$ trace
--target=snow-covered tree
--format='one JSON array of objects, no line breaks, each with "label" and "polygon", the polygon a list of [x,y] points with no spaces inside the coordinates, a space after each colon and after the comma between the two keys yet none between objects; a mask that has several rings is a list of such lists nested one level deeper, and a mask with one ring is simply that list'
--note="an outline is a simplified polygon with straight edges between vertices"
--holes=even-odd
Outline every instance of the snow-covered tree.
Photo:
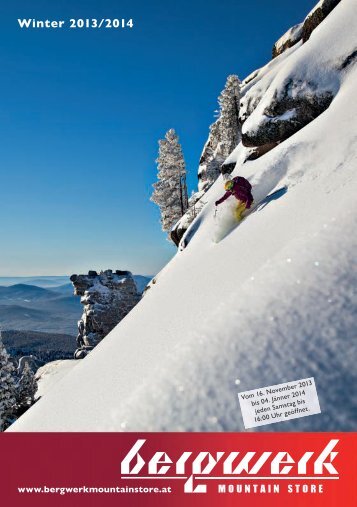
[{"label": "snow-covered tree", "polygon": [[21,411],[30,407],[34,402],[34,398],[37,388],[37,382],[34,374],[28,363],[25,363],[21,376],[18,381],[17,386],[16,396],[18,409]]},{"label": "snow-covered tree", "polygon": [[15,376],[15,369],[10,360],[2,341],[1,332],[0,335],[0,431],[3,431],[7,426],[13,415],[16,410],[16,388],[14,374]]},{"label": "snow-covered tree", "polygon": [[220,141],[222,144],[222,154],[226,157],[231,153],[241,140],[241,129],[239,121],[240,91],[240,81],[237,75],[229,75],[227,79],[225,87],[218,98],[220,109],[219,123]]},{"label": "snow-covered tree", "polygon": [[227,157],[239,143],[241,139],[241,127],[239,121],[240,91],[240,81],[237,75],[230,75],[227,79],[225,87],[218,98],[219,108],[217,112],[218,119],[210,126],[210,133],[201,155],[199,173],[199,190],[207,190],[219,176],[221,167]]},{"label": "snow-covered tree", "polygon": [[170,129],[166,134],[165,139],[159,140],[159,155],[156,161],[158,165],[158,181],[153,185],[154,189],[151,200],[160,207],[162,230],[168,233],[174,224],[184,215],[188,207],[188,200],[186,180],[186,168],[182,150],[178,137],[174,129]]}]

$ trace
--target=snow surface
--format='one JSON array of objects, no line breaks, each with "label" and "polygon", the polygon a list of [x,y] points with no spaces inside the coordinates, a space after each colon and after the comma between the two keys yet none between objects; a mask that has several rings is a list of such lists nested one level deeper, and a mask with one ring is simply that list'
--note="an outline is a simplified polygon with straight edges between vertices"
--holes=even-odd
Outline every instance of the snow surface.
[{"label": "snow surface", "polygon": [[[222,179],[218,180],[206,194],[207,204],[191,226],[194,230],[187,247],[178,253],[159,275],[142,300],[100,344],[12,426],[8,431],[119,431],[136,430],[235,431],[244,430],[236,392],[309,377],[315,377],[322,414],[255,428],[254,431],[290,431],[353,430],[357,405],[355,356],[356,287],[357,283],[356,256],[357,102],[355,98],[357,67],[351,64],[338,77],[336,95],[330,107],[309,125],[262,157],[241,166],[239,153],[244,149],[240,146],[234,153],[237,164],[234,175],[241,174],[251,181],[256,202],[286,184],[288,192],[252,214],[218,244],[212,242],[214,201],[223,194]],[[304,46],[298,45],[277,57],[275,80],[281,68],[284,75],[300,74],[302,67],[313,72],[312,58],[319,74],[321,69],[311,48],[315,48],[321,61],[326,62],[330,54],[357,45],[357,14],[354,0],[346,0],[337,6]]]},{"label": "snow surface", "polygon": [[37,399],[43,396],[60,380],[67,374],[77,365],[79,364],[78,360],[57,360],[46,364],[38,369],[36,373],[36,379],[38,383],[38,386],[35,397]]}]

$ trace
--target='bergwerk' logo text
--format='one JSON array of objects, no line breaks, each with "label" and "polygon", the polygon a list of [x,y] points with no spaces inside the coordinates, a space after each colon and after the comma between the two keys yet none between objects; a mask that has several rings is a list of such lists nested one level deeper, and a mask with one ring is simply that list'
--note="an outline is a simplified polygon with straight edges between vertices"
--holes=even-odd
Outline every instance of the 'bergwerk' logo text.
[{"label": "'bergwerk' logo text", "polygon": [[[175,464],[166,452],[160,451],[155,453],[147,463],[139,453],[146,441],[145,439],[138,439],[121,463],[121,470],[122,478],[144,477],[143,472],[148,474],[145,478],[179,478],[186,479],[184,489],[185,493],[207,493],[207,484],[201,484],[194,486],[193,482],[194,478],[205,479],[197,476],[207,476],[211,479],[222,479],[211,475],[219,463],[223,476],[238,476],[242,474],[252,476],[256,479],[260,479],[257,475],[265,465],[269,464],[270,475],[265,474],[264,478],[278,479],[291,473],[299,476],[303,476],[307,479],[327,479],[326,474],[335,478],[339,474],[332,463],[339,452],[332,452],[339,440],[333,438],[319,454],[311,451],[305,452],[297,461],[288,452],[284,451],[274,453],[269,451],[263,452],[259,455],[253,451],[246,452],[243,456],[241,452],[217,452],[213,454],[207,451],[199,452],[192,462],[192,452],[188,451],[183,452]],[[312,470],[314,477],[306,477],[308,467]],[[167,476],[168,472],[171,477]]]}]

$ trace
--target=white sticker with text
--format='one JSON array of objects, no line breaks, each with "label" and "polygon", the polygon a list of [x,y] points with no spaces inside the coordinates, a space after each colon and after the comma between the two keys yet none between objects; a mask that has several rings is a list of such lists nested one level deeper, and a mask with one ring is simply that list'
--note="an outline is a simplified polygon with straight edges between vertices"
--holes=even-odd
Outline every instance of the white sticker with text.
[{"label": "white sticker with text", "polygon": [[304,379],[238,393],[238,397],[242,413],[244,425],[246,429],[311,415],[321,413],[314,378],[310,378]]}]

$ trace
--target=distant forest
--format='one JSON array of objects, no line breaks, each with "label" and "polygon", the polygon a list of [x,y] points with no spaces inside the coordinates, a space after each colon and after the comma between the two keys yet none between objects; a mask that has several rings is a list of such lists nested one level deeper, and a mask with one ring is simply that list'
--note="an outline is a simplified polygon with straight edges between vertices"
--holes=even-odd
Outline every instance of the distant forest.
[{"label": "distant forest", "polygon": [[17,360],[24,355],[35,355],[41,361],[48,362],[53,360],[73,358],[73,354],[76,347],[76,342],[75,337],[67,334],[62,334],[28,331],[7,330],[2,332],[2,336],[3,342],[8,353]]}]

